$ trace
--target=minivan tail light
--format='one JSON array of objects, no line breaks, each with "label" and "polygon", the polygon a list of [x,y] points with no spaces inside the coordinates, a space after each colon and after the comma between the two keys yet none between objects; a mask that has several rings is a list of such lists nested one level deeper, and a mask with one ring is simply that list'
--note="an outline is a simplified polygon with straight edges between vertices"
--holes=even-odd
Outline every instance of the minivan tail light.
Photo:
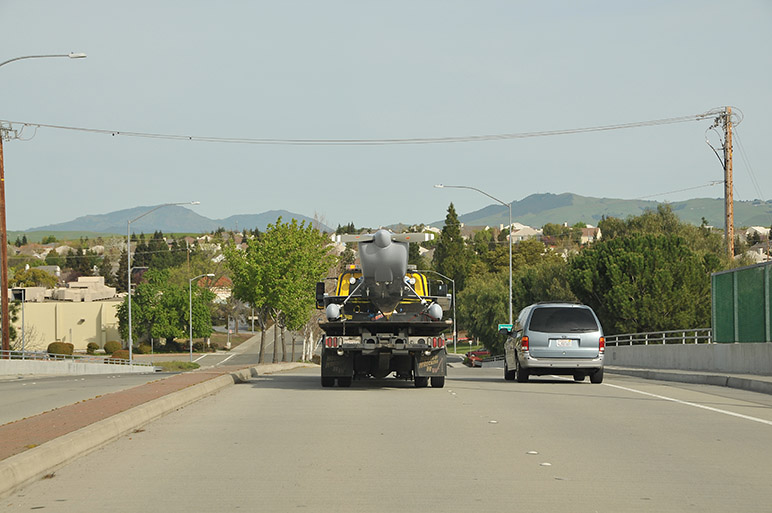
[{"label": "minivan tail light", "polygon": [[600,337],[599,342],[599,353],[604,353],[605,351],[605,339],[604,337]]},{"label": "minivan tail light", "polygon": [[529,337],[527,336],[523,336],[521,340],[521,344],[522,350],[527,351],[529,350]]}]

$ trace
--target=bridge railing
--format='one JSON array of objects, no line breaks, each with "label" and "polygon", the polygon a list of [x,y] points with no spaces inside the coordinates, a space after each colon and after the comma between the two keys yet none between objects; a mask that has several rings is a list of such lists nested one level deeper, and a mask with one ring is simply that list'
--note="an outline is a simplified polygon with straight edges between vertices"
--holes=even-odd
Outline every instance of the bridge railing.
[{"label": "bridge railing", "polygon": [[73,361],[81,363],[96,363],[114,365],[128,365],[153,367],[153,363],[132,361],[131,363],[129,360],[112,358],[107,356],[83,355],[67,355],[53,354],[42,351],[16,351],[0,350],[0,359],[9,360],[61,361]]},{"label": "bridge railing", "polygon": [[713,343],[712,332],[712,328],[696,328],[698,329],[680,330],[674,330],[655,332],[634,333],[613,335],[606,336],[606,346],[643,345],[684,344],[709,344]]}]

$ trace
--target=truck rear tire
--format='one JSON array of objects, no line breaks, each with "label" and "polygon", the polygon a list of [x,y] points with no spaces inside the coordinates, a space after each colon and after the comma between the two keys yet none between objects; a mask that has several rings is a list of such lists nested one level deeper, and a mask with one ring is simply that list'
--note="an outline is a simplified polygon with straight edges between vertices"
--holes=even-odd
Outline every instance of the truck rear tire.
[{"label": "truck rear tire", "polygon": [[430,378],[431,382],[431,386],[434,388],[444,388],[445,378],[444,376],[436,376]]},{"label": "truck rear tire", "polygon": [[591,383],[595,384],[599,384],[603,382],[604,375],[604,371],[603,368],[601,368],[594,372],[595,373],[590,374],[590,379]]},{"label": "truck rear tire", "polygon": [[414,384],[416,388],[421,388],[426,387],[428,386],[429,378],[427,377],[421,377],[418,376],[414,377]]},{"label": "truck rear tire", "polygon": [[322,387],[333,387],[335,383],[335,378],[333,377],[321,376],[321,381]]},{"label": "truck rear tire", "polygon": [[352,377],[339,377],[338,379],[337,377],[339,387],[350,387],[352,383]]}]

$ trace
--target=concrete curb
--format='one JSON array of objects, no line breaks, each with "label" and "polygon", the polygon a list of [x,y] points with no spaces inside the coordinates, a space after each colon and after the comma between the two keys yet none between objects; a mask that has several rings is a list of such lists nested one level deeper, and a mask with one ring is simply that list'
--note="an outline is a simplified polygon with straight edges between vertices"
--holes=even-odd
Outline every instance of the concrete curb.
[{"label": "concrete curb", "polygon": [[650,370],[646,369],[615,368],[606,366],[605,371],[609,373],[633,376],[645,379],[668,381],[696,384],[703,384],[733,388],[772,395],[772,382],[750,378],[714,374],[688,373],[673,371]]},{"label": "concrete curb", "polygon": [[250,378],[258,376],[258,371],[267,374],[291,369],[303,366],[303,364],[287,363],[252,367],[229,373],[158,398],[105,419],[6,459],[0,462],[0,498],[6,497],[25,485],[51,472],[74,459],[89,453],[120,437],[169,413],[215,393],[233,384],[248,382]]}]

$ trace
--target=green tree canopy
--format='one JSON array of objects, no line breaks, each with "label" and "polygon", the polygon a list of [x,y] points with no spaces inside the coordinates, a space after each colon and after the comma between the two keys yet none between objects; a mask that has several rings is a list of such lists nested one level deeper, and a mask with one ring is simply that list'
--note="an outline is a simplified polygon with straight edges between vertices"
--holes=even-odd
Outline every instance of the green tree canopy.
[{"label": "green tree canopy", "polygon": [[473,253],[468,250],[461,234],[461,225],[458,219],[453,203],[451,203],[448,208],[444,226],[435,250],[433,264],[435,270],[455,280],[457,291],[463,290],[466,278],[471,266]]},{"label": "green tree canopy", "polygon": [[[188,336],[189,325],[190,291],[187,285],[183,286],[169,282],[169,270],[149,269],[144,276],[146,281],[136,286],[135,290],[132,294],[132,339],[139,340],[150,337],[166,339],[167,343],[177,338],[184,338]],[[193,337],[207,337],[212,333],[211,318],[211,302],[215,296],[209,289],[195,285],[192,287]],[[118,307],[119,329],[123,338],[128,340],[128,298]]]},{"label": "green tree canopy", "polygon": [[458,294],[458,305],[457,309],[458,325],[462,327],[472,336],[483,343],[493,354],[501,354],[503,350],[503,340],[497,329],[499,323],[506,323],[508,319],[508,275],[503,273],[487,273],[478,275],[469,275],[465,289]]},{"label": "green tree canopy", "polygon": [[57,278],[45,271],[35,268],[29,268],[31,269],[17,271],[11,281],[11,286],[18,287],[41,287],[54,288],[57,284]]},{"label": "green tree canopy", "polygon": [[710,322],[710,273],[718,270],[718,260],[693,251],[682,237],[671,235],[634,234],[597,243],[571,258],[569,280],[573,291],[580,301],[593,307],[608,333],[642,332],[707,326]]}]

